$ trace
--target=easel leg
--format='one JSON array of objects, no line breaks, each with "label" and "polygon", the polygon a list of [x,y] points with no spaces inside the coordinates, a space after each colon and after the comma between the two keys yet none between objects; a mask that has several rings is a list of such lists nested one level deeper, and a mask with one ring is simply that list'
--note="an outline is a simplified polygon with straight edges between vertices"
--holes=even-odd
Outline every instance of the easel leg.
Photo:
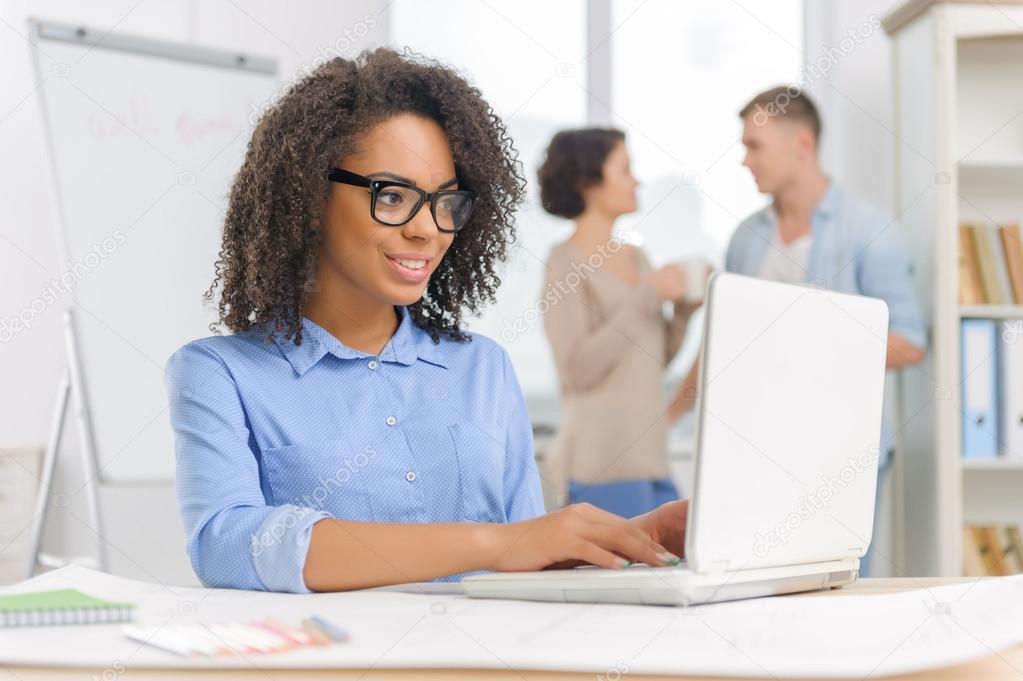
[{"label": "easel leg", "polygon": [[68,402],[70,386],[69,372],[65,370],[59,384],[54,415],[42,466],[40,481],[37,492],[30,549],[26,560],[25,579],[32,577],[39,562],[42,535],[47,519],[52,491],[53,476],[61,443]]}]

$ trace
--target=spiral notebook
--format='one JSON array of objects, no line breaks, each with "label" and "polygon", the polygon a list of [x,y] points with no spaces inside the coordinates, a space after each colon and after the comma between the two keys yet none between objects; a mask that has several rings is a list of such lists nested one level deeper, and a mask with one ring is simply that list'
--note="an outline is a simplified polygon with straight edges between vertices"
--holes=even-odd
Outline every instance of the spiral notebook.
[{"label": "spiral notebook", "polygon": [[16,626],[112,623],[131,621],[135,605],[123,602],[113,602],[92,597],[74,589],[60,589],[47,591],[6,595],[0,594],[0,628]]}]

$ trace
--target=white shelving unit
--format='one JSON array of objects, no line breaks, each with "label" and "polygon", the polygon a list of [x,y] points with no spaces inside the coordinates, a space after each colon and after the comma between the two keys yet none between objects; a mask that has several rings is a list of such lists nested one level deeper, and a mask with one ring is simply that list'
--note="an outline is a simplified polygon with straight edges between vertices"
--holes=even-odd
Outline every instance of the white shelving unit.
[{"label": "white shelving unit", "polygon": [[1019,305],[962,305],[959,309],[960,318],[1002,319],[1007,320],[1023,319],[1023,306]]},{"label": "white shelving unit", "polygon": [[916,0],[900,5],[883,20],[892,42],[894,74],[897,204],[904,212],[899,216],[915,256],[918,288],[931,324],[931,349],[923,365],[904,374],[899,405],[907,423],[900,434],[906,572],[917,575],[959,575],[962,563],[961,530],[968,523],[1023,523],[1023,459],[1018,456],[988,461],[962,459],[960,323],[963,318],[1023,319],[1023,305],[960,306],[958,274],[959,224],[963,222],[1023,220],[1023,6],[1017,3],[931,2]]}]

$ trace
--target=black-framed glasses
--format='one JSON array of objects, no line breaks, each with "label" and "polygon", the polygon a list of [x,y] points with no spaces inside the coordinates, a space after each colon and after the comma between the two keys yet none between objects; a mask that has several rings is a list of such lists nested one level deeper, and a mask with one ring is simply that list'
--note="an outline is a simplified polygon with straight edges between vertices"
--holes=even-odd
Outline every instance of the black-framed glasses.
[{"label": "black-framed glasses", "polygon": [[375,221],[386,226],[402,226],[412,220],[426,202],[430,203],[430,210],[438,230],[449,233],[456,232],[465,226],[470,218],[477,195],[472,190],[443,190],[430,193],[402,181],[386,179],[373,179],[339,168],[333,168],[328,175],[328,180],[339,183],[368,188],[371,195],[370,214]]}]

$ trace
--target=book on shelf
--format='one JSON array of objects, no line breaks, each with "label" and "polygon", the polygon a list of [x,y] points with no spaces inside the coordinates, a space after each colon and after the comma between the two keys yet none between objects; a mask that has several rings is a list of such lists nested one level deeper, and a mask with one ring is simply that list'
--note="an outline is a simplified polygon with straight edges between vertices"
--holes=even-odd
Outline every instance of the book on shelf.
[{"label": "book on shelf", "polygon": [[1023,304],[1023,246],[1018,222],[999,225],[988,223],[964,223],[959,227],[959,302],[964,305],[994,304],[999,305]]},{"label": "book on shelf", "polygon": [[1023,237],[1018,223],[1012,223],[999,226],[999,233],[1005,257],[1014,298],[1016,304],[1023,304]]},{"label": "book on shelf", "polygon": [[1003,304],[1009,305],[1016,302],[1013,291],[1007,265],[1006,256],[999,233],[1000,229],[998,225],[990,223],[981,226],[986,233],[986,237],[991,254],[991,260],[994,267],[998,290],[998,294]]},{"label": "book on shelf", "polygon": [[1003,552],[1008,574],[1018,574],[1023,573],[1023,556],[1018,527],[1014,526],[1002,526],[999,530]]},{"label": "book on shelf", "polygon": [[970,526],[963,527],[963,562],[962,571],[964,576],[972,577],[987,576],[987,571],[980,547],[981,543],[977,535]]},{"label": "book on shelf", "polygon": [[1002,323],[1000,363],[1002,382],[998,397],[1002,411],[1001,416],[1002,431],[1001,436],[1003,453],[1019,460],[1023,460],[1023,320],[1010,320]]},{"label": "book on shelf", "polygon": [[967,305],[977,305],[986,303],[980,276],[980,271],[973,243],[973,239],[969,225],[963,225],[959,226],[959,271],[960,293],[960,304]]},{"label": "book on shelf", "polygon": [[961,386],[962,456],[966,459],[1008,459],[1023,462],[1023,379],[1023,319],[1011,320],[999,320],[983,318],[966,318],[961,321]]},{"label": "book on shelf", "polygon": [[992,304],[1004,304],[1008,302],[1004,299],[997,274],[994,246],[989,238],[990,232],[982,224],[970,224],[969,228],[980,271],[980,277],[984,295],[985,303]]},{"label": "book on shelf", "polygon": [[998,395],[999,377],[998,354],[999,336],[997,320],[968,318],[961,321],[961,378],[962,457],[969,459],[994,459],[1000,455],[999,432],[999,419],[1000,413]]},{"label": "book on shelf", "polygon": [[967,525],[963,531],[963,575],[968,576],[1001,576],[1023,573],[1023,538],[1017,525],[992,526],[986,525]]}]

